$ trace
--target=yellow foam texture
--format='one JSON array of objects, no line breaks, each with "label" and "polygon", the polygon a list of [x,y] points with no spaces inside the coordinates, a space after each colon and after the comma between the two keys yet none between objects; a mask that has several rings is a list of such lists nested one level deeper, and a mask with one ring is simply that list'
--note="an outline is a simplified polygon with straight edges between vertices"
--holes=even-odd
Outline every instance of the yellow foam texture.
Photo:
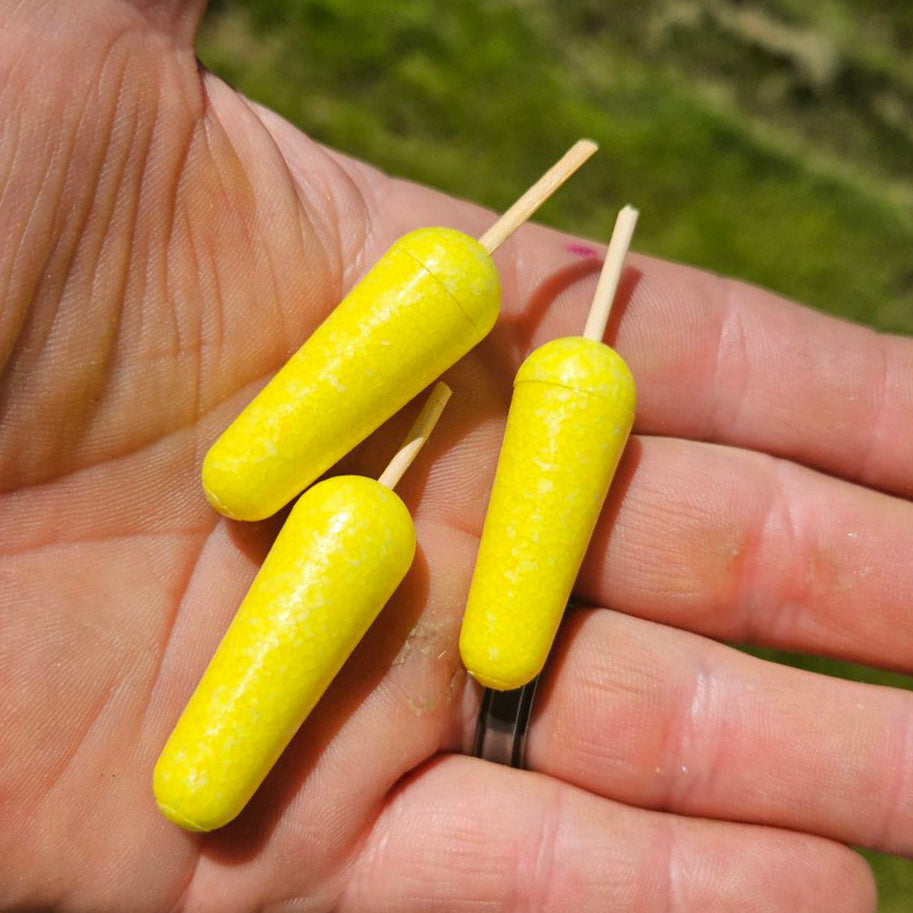
[{"label": "yellow foam texture", "polygon": [[407,235],[394,244],[212,446],[203,463],[202,480],[209,502],[220,512],[237,520],[260,520],[278,511],[473,347],[490,331],[498,315],[501,283],[491,258],[475,239],[449,228],[428,228]]},{"label": "yellow foam texture", "polygon": [[511,405],[461,631],[460,650],[467,669],[482,685],[501,690],[519,688],[541,672],[633,423],[636,397],[633,379],[621,356],[601,343],[577,337],[554,340],[533,352],[522,365],[515,380]]},{"label": "yellow foam texture", "polygon": [[416,551],[414,525],[406,507],[395,493],[370,478],[346,476],[327,479],[308,490],[295,505],[160,756],[152,778],[156,799],[164,815],[185,829],[206,831],[223,826],[241,811],[405,575]]}]

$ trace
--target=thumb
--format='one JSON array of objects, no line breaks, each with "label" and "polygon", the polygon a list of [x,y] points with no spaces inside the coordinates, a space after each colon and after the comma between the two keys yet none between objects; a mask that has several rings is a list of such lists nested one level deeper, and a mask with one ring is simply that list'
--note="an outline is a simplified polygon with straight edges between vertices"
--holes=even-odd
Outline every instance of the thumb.
[{"label": "thumb", "polygon": [[8,39],[17,34],[29,33],[33,40],[44,38],[69,42],[93,32],[97,34],[113,34],[125,30],[146,30],[164,35],[174,46],[190,49],[198,26],[207,4],[207,0],[100,0],[86,4],[85,0],[47,0],[27,3],[20,0],[0,0],[0,18],[4,25],[4,38]]},{"label": "thumb", "polygon": [[[127,5],[133,7],[154,29],[172,37],[179,46],[188,47],[192,45],[197,28],[207,5],[207,0],[131,0]],[[112,6],[119,6],[123,3],[111,3]],[[102,7],[107,4],[97,4]]]}]

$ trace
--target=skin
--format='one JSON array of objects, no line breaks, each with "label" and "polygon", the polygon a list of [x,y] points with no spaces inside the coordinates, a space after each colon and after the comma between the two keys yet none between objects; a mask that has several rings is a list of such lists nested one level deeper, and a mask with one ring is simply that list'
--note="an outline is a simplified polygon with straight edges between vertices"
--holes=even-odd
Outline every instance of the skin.
[{"label": "skin", "polygon": [[[637,377],[640,409],[634,436],[588,556],[577,596],[547,669],[530,733],[530,772],[515,771],[467,757],[480,691],[460,670],[456,638],[515,369],[532,346],[581,328],[599,266],[571,237],[528,225],[497,254],[505,285],[504,314],[491,337],[445,377],[456,393],[432,442],[399,489],[416,517],[420,551],[410,575],[251,805],[231,827],[207,836],[187,834],[160,817],[149,786],[156,756],[282,520],[234,524],[209,509],[197,479],[202,456],[216,435],[394,238],[419,225],[443,223],[480,234],[491,214],[382,174],[320,147],[196,67],[191,44],[202,3],[59,0],[0,0],[0,352],[0,480],[0,909],[72,911],[384,911],[419,910],[810,911],[860,913],[874,909],[872,876],[846,843],[913,855],[913,694],[822,677],[754,659],[719,642],[759,643],[913,672],[913,506],[913,344],[816,314],[752,287],[633,255],[609,336]],[[344,461],[343,471],[379,472],[417,408],[415,404]]]}]

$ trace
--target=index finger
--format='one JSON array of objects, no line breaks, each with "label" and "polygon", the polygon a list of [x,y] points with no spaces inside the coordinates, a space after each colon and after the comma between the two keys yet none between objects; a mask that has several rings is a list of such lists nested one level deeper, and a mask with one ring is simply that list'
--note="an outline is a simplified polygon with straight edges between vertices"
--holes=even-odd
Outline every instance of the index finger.
[{"label": "index finger", "polygon": [[[734,445],[783,457],[867,485],[909,497],[913,492],[913,340],[885,334],[794,304],[768,291],[691,268],[632,254],[606,338],[627,359],[638,386],[638,415],[635,429],[641,433],[681,437]],[[534,276],[519,276],[516,304],[520,316],[548,280],[581,257],[579,246],[568,237],[533,228],[516,241],[536,248],[514,253],[525,263],[538,262]],[[595,283],[598,261],[591,274],[569,288],[545,312],[529,336],[530,348],[556,336],[580,333]]]}]

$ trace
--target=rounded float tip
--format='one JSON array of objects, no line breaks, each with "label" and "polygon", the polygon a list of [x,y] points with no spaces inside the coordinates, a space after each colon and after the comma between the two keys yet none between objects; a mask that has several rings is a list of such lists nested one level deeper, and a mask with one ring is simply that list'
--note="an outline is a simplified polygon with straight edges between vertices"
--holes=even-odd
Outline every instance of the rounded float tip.
[{"label": "rounded float tip", "polygon": [[252,522],[265,519],[276,511],[264,510],[262,505],[252,504],[249,493],[241,492],[240,496],[231,490],[238,488],[236,481],[232,476],[225,473],[219,461],[212,460],[208,454],[201,469],[201,482],[204,493],[211,506],[219,513],[232,520]]},{"label": "rounded float tip", "polygon": [[179,826],[183,829],[193,832],[206,832],[212,829],[200,825],[163,803],[157,802],[158,807],[164,816],[173,823]]},{"label": "rounded float tip", "polygon": [[533,667],[528,663],[524,663],[522,657],[513,657],[508,660],[490,656],[490,648],[480,642],[479,638],[470,633],[465,637],[461,636],[459,646],[461,658],[468,672],[480,685],[494,690],[505,691],[517,689],[531,682],[541,670],[541,665]]}]

